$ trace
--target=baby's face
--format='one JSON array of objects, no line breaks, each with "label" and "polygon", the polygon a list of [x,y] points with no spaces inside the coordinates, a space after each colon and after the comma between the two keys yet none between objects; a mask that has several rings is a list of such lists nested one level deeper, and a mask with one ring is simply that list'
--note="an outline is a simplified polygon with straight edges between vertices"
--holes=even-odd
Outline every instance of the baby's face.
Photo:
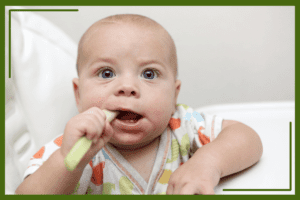
[{"label": "baby's face", "polygon": [[79,78],[73,80],[74,89],[79,113],[95,106],[104,109],[122,111],[121,113],[111,124],[114,130],[114,135],[110,142],[117,146],[147,144],[163,133],[167,126],[171,116],[175,110],[175,106],[180,87],[180,81],[176,79],[170,61],[171,54],[168,41],[162,31],[157,31],[152,28],[144,28],[134,25],[118,23],[111,23],[102,25],[90,31],[86,38],[82,48],[79,52],[81,53],[78,63],[80,69]]}]

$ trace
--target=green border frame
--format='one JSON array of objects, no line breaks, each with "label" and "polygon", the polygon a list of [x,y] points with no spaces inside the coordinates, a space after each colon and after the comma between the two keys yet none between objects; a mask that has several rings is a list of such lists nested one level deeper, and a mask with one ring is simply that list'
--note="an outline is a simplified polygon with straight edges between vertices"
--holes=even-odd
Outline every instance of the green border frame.
[{"label": "green border frame", "polygon": [[[155,0],[150,3],[145,3],[145,5],[141,5],[140,0],[139,2],[135,1],[131,1],[124,5],[123,2],[116,5],[110,4],[112,3],[101,2],[101,5],[90,4],[90,6],[149,6],[215,6],[216,4],[201,2],[201,4],[192,2],[188,0],[184,4],[180,3],[180,4],[173,2],[171,4],[160,1]],[[290,1],[288,0],[283,3],[264,3],[264,1],[259,1],[255,0],[250,3],[238,1],[234,1],[226,2],[226,5],[225,5],[223,1],[218,1],[220,2],[217,6],[295,6],[295,25],[298,21],[297,19],[298,17],[297,12],[296,1]],[[292,137],[292,122],[290,122],[290,181],[290,185],[289,189],[223,189],[223,191],[291,191],[292,189]],[[21,1],[17,0],[13,2],[9,2],[6,6],[12,6],[17,5],[26,6],[36,6],[36,5],[41,6],[87,6],[85,5],[79,5],[75,4],[71,5],[67,5],[60,1],[52,0],[51,4],[43,5],[39,2],[33,3],[26,2],[26,5]],[[36,9],[38,10],[30,9],[24,9],[23,11],[78,11],[78,9]],[[9,13],[9,73],[9,79],[11,76],[11,72],[10,59],[11,61],[10,52],[10,20],[11,12],[16,11],[21,11],[17,9],[12,9]],[[2,100],[3,100],[5,106],[5,99],[4,101],[5,91],[5,82],[3,82],[4,87],[2,88],[4,91],[2,94],[4,93]],[[296,170],[295,173],[295,195],[297,191],[296,188]],[[2,15],[2,20],[5,21],[5,15]],[[4,120],[5,118],[5,108],[2,107],[4,112]],[[239,194],[236,195],[232,194],[224,195],[228,196],[229,195],[239,196]],[[1,127],[5,127],[4,121]],[[3,186],[3,194],[5,194],[5,190]],[[296,144],[295,146],[295,157],[296,155]],[[294,58],[297,59],[297,53]],[[295,77],[296,75],[296,68],[295,66]],[[295,158],[295,167],[296,165],[296,156]],[[5,76],[5,69],[3,69],[4,74]],[[5,64],[5,56],[3,60]],[[3,37],[5,38],[5,32]],[[295,87],[295,93],[297,88]],[[147,198],[145,195],[143,198]],[[4,47],[5,45],[5,40],[4,41]],[[248,195],[246,194],[240,194],[243,195]],[[266,194],[269,195],[274,195],[272,194]],[[288,194],[282,194],[285,195],[290,195]],[[297,30],[297,25],[295,31]],[[133,196],[130,196],[131,199]],[[296,140],[296,134],[295,137]],[[5,164],[4,167],[5,170]]]}]

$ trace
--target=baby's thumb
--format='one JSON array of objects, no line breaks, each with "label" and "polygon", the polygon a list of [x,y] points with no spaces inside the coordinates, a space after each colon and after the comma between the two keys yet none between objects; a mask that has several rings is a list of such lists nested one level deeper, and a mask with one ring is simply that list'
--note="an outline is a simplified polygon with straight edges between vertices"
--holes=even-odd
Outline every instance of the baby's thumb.
[{"label": "baby's thumb", "polygon": [[103,139],[105,143],[107,143],[113,135],[114,133],[113,129],[110,123],[111,122],[106,121],[105,127],[103,133]]},{"label": "baby's thumb", "polygon": [[99,139],[98,142],[97,146],[99,150],[108,142],[113,135],[114,132],[112,127],[110,123],[107,121],[106,120],[105,126],[103,130],[102,134]]}]

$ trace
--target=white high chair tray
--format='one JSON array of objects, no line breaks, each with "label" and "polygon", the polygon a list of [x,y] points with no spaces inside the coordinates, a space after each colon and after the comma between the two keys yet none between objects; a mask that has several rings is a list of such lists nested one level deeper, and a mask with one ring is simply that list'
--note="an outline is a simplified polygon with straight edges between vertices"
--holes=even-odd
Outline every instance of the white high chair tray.
[{"label": "white high chair tray", "polygon": [[[295,102],[290,102],[238,104],[229,105],[211,106],[197,109],[197,111],[201,111],[205,113],[214,114],[221,116],[225,119],[237,120],[253,128],[260,135],[263,145],[263,155],[259,162],[253,166],[239,173],[226,177],[222,178],[219,184],[215,189],[215,194],[294,194],[295,170],[294,159],[295,155],[294,151],[295,147]],[[292,159],[290,164],[290,150],[291,148]],[[290,133],[290,122],[292,123],[291,134]],[[225,190],[230,188],[230,191]],[[236,191],[231,191],[232,189]]]}]

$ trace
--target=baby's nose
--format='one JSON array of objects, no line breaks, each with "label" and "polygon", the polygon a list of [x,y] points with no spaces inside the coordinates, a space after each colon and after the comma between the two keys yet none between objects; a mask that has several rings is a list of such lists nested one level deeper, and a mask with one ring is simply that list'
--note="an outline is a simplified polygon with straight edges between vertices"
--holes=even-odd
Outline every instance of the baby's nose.
[{"label": "baby's nose", "polygon": [[126,82],[122,82],[117,88],[117,89],[115,93],[116,96],[124,96],[128,97],[132,96],[135,97],[139,97],[140,95],[140,93],[137,83],[135,83],[132,81],[128,81]]},{"label": "baby's nose", "polygon": [[127,88],[122,88],[124,89],[120,89],[118,92],[118,95],[123,96],[121,95],[126,96],[137,96],[137,92],[134,90]]}]

